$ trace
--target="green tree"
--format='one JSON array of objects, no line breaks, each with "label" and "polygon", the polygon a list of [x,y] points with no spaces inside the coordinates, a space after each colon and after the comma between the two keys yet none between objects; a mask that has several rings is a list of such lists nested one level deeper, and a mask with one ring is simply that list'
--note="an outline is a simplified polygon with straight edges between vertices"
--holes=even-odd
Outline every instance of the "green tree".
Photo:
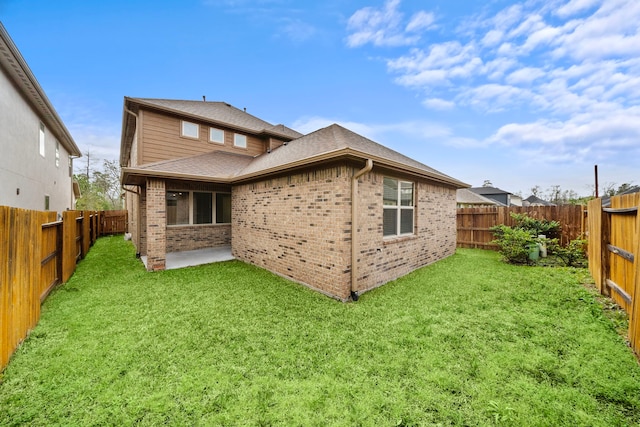
[{"label": "green tree", "polygon": [[91,172],[87,169],[87,173],[73,175],[79,184],[81,195],[76,204],[77,209],[98,210],[107,210],[122,209],[122,203],[121,188],[119,180],[120,172],[120,168],[117,161],[103,160],[103,170],[95,170]]}]

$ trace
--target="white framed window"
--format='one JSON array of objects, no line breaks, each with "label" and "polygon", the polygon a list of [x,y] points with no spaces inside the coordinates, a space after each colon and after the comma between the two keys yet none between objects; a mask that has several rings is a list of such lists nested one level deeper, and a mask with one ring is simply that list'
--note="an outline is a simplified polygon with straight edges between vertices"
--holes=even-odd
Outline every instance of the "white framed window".
[{"label": "white framed window", "polygon": [[39,136],[39,154],[43,157],[45,157],[45,128],[44,124],[40,121]]},{"label": "white framed window", "polygon": [[180,191],[172,190],[166,192],[166,202],[167,226],[186,225],[213,224],[226,224],[231,222],[231,195],[227,193],[204,192],[198,191]]},{"label": "white framed window", "polygon": [[215,143],[224,144],[224,131],[216,128],[210,127],[209,134],[209,141]]},{"label": "white framed window", "polygon": [[234,146],[242,148],[247,148],[247,139],[246,135],[242,135],[238,133],[234,134]]},{"label": "white framed window", "polygon": [[383,237],[410,235],[414,233],[414,183],[385,177],[383,184]]},{"label": "white framed window", "polygon": [[49,195],[45,195],[44,198],[44,210],[47,211],[50,209],[50,197]]},{"label": "white framed window", "polygon": [[186,121],[182,121],[181,124],[181,136],[185,137],[198,139],[199,137],[199,126],[198,124]]},{"label": "white framed window", "polygon": [[59,143],[56,139],[55,152],[55,163],[56,167],[59,167],[60,163],[60,148]]}]

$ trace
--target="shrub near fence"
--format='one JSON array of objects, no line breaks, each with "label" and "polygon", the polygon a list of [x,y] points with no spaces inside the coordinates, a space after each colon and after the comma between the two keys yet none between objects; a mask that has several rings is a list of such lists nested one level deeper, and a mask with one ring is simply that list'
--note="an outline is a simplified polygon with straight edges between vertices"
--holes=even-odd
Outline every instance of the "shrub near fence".
[{"label": "shrub near fence", "polygon": [[491,227],[502,224],[513,227],[514,223],[511,217],[511,213],[526,214],[533,218],[559,222],[561,226],[560,244],[564,246],[586,233],[586,211],[583,206],[563,205],[564,206],[496,207],[472,208],[457,208],[457,246],[463,248],[474,248],[498,250],[498,246],[492,243],[495,237],[491,231]]},{"label": "shrub near fence", "polygon": [[[93,243],[102,233],[102,217],[105,212],[81,211],[64,211],[62,221],[56,221],[56,212],[41,212],[0,206],[0,372],[6,365],[11,355],[39,320],[41,304],[56,285],[66,282],[73,273],[78,261],[84,257]],[[122,226],[120,233],[126,231],[126,214],[121,213],[119,219],[111,218]],[[118,230],[114,227],[109,227],[106,234],[112,234]]]}]

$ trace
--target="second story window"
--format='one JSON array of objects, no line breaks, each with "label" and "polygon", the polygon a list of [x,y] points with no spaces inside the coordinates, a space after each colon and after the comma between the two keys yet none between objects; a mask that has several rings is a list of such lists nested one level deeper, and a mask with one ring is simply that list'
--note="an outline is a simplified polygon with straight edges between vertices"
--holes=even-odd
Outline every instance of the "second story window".
[{"label": "second story window", "polygon": [[199,126],[198,124],[186,121],[182,121],[181,132],[181,136],[185,137],[198,139],[199,137]]},{"label": "second story window", "polygon": [[45,157],[45,127],[43,123],[41,121],[39,131],[39,152],[42,157]]},{"label": "second story window", "polygon": [[215,143],[224,144],[224,132],[223,130],[211,127],[210,130],[209,141]]},{"label": "second story window", "polygon": [[56,141],[55,152],[55,163],[56,167],[59,167],[60,163],[60,148],[59,143],[60,142]]},{"label": "second story window", "polygon": [[242,148],[247,148],[247,137],[244,135],[238,134],[234,134],[234,146]]}]

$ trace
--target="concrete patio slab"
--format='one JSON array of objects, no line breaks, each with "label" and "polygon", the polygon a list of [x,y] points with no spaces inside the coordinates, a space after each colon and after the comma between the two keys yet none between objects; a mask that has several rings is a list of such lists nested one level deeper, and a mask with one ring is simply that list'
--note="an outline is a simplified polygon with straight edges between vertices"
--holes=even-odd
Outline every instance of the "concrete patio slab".
[{"label": "concrete patio slab", "polygon": [[[231,260],[235,258],[231,254],[231,245],[187,251],[167,253],[165,267],[167,270],[218,262]],[[140,257],[146,268],[147,264],[147,256],[142,256]]]}]

